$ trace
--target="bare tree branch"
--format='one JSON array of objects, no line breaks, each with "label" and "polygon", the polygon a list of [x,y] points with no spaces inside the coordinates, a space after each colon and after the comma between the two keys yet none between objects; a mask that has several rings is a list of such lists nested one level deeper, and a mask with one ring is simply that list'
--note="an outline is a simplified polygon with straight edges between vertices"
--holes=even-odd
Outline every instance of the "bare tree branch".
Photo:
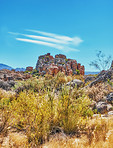
[{"label": "bare tree branch", "polygon": [[93,61],[91,61],[89,65],[99,70],[99,71],[108,69],[110,65],[111,61],[112,56],[111,58],[110,54],[107,58],[106,56],[103,52],[102,54],[102,51],[98,51],[96,54],[97,59]]}]

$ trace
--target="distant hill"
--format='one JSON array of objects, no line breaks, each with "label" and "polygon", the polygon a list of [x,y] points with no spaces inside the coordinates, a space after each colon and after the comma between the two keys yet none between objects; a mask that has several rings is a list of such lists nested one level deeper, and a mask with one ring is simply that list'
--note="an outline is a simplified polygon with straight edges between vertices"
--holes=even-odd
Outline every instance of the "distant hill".
[{"label": "distant hill", "polygon": [[0,63],[0,70],[5,69],[12,70],[13,68],[7,65]]},{"label": "distant hill", "polygon": [[[11,70],[15,68],[13,68],[5,64],[0,63],[0,70],[5,69]],[[15,71],[25,71],[25,68],[16,68]]]},{"label": "distant hill", "polygon": [[15,71],[25,71],[27,69],[23,68],[16,68]]},{"label": "distant hill", "polygon": [[94,74],[98,74],[100,72],[93,72],[87,71],[86,70],[85,75]]}]

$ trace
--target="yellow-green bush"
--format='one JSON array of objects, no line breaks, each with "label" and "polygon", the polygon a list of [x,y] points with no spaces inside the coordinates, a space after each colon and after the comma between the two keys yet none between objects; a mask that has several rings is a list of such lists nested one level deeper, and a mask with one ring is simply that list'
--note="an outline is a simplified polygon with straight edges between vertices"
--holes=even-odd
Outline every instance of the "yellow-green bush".
[{"label": "yellow-green bush", "polygon": [[83,128],[84,125],[85,127],[87,116],[92,116],[92,112],[89,108],[88,105],[90,104],[90,100],[84,95],[83,95],[77,99],[71,97],[70,89],[65,87],[66,88],[62,88],[62,89],[58,96],[56,98],[54,92],[48,92],[42,95],[39,94],[33,91],[25,91],[20,93],[17,98],[13,99],[11,102],[7,103],[7,112],[4,113],[10,115],[8,121],[10,126],[13,126],[20,130],[24,129],[28,138],[29,143],[30,142],[31,146],[34,146],[34,144],[38,145],[38,144],[43,142],[47,139],[51,132],[53,126],[57,126],[63,129],[64,132],[69,134],[72,133],[76,133],[78,129],[79,128]]},{"label": "yellow-green bush", "polygon": [[50,109],[48,103],[49,102],[45,99],[45,95],[41,96],[39,96],[31,91],[32,92],[27,93],[25,92],[21,92],[17,98],[11,102],[9,106],[10,118],[10,125],[14,126],[21,130],[21,129],[25,129],[28,137],[29,142],[33,142],[37,144],[37,143],[41,143],[47,136],[49,129],[49,119],[50,113],[49,115]]},{"label": "yellow-green bush", "polygon": [[[30,147],[34,147],[42,143],[49,138],[49,137],[52,132],[53,127],[58,127],[62,129],[66,134],[74,134],[78,132],[79,130],[83,130],[85,127],[87,122],[87,118],[92,116],[93,112],[89,109],[90,101],[89,99],[82,89],[75,88],[73,89],[70,87],[64,85],[64,83],[59,83],[59,79],[64,76],[62,75],[64,74],[60,73],[54,77],[50,78],[50,79],[46,77],[39,77],[39,79],[33,78],[26,81],[19,82],[19,88],[20,86],[24,87],[23,91],[19,92],[16,96],[11,99],[10,98],[4,98],[0,100],[2,115],[7,117],[7,125],[11,127],[15,127],[20,130],[24,130],[27,136],[28,142],[30,145]],[[59,90],[56,95],[54,90],[60,86]],[[18,84],[17,83],[16,89],[18,88]]]},{"label": "yellow-green bush", "polygon": [[77,132],[78,129],[76,128],[80,128],[80,127],[85,125],[86,121],[86,117],[94,115],[93,114],[93,113],[89,108],[90,101],[88,97],[83,94],[76,99],[71,93],[69,88],[64,87],[62,90],[60,95],[59,98],[57,110],[58,110],[58,123],[59,123],[62,128],[63,126],[64,131],[67,133],[73,133]]}]

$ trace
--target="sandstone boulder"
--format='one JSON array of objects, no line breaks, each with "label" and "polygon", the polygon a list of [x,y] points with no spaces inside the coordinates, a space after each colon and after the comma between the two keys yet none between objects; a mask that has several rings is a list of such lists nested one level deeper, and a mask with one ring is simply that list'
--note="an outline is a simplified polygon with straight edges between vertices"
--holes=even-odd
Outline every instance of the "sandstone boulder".
[{"label": "sandstone boulder", "polygon": [[68,86],[70,86],[75,87],[75,86],[79,87],[84,84],[83,83],[82,81],[78,79],[75,79],[65,84]]},{"label": "sandstone boulder", "polygon": [[103,82],[107,82],[108,80],[112,80],[113,74],[113,69],[110,68],[110,69],[106,71],[101,71],[103,72],[99,73],[95,80],[89,84],[89,87],[91,87],[96,84],[99,83]]},{"label": "sandstone boulder", "polygon": [[109,111],[108,114],[108,116],[112,116],[113,115],[113,111]]},{"label": "sandstone boulder", "polygon": [[113,92],[109,94],[108,94],[106,98],[106,101],[111,104],[113,104]]},{"label": "sandstone boulder", "polygon": [[6,82],[5,82],[2,80],[0,80],[0,88],[4,89],[5,90],[10,90],[10,85]]},{"label": "sandstone boulder", "polygon": [[102,114],[107,113],[105,112],[111,111],[113,107],[112,106],[111,104],[107,104],[106,102],[103,102],[101,101],[97,103],[96,106],[97,112],[98,112]]},{"label": "sandstone boulder", "polygon": [[113,59],[111,65],[110,69],[113,69]]},{"label": "sandstone boulder", "polygon": [[96,79],[95,76],[87,76],[85,79],[85,83],[89,82],[90,81],[94,81]]},{"label": "sandstone boulder", "polygon": [[28,79],[32,77],[31,74],[26,73],[25,75],[24,72],[17,72],[4,69],[5,70],[0,70],[0,79],[4,81],[8,81],[15,80],[13,81],[18,80]]},{"label": "sandstone boulder", "polygon": [[6,81],[0,80],[0,88],[1,88],[7,91],[10,90],[11,90],[12,86],[13,88],[16,82],[14,81]]},{"label": "sandstone boulder", "polygon": [[26,71],[33,71],[33,67],[29,66],[27,68],[26,66]]}]

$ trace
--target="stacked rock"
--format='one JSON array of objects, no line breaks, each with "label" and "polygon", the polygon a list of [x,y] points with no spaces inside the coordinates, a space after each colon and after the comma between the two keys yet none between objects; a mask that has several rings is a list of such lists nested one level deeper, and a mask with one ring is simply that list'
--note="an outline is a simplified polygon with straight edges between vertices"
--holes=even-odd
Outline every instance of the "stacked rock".
[{"label": "stacked rock", "polygon": [[82,67],[80,63],[77,63],[77,61],[72,59],[67,59],[65,55],[61,54],[59,54],[55,55],[55,59],[54,57],[49,54],[51,53],[47,53],[47,54],[39,56],[36,66],[36,70],[38,70],[40,75],[46,74],[46,73],[51,75],[55,75],[56,74],[60,71],[67,75],[77,74],[77,70],[79,70],[79,72],[81,75],[85,75],[84,74],[85,69],[83,65]]}]

